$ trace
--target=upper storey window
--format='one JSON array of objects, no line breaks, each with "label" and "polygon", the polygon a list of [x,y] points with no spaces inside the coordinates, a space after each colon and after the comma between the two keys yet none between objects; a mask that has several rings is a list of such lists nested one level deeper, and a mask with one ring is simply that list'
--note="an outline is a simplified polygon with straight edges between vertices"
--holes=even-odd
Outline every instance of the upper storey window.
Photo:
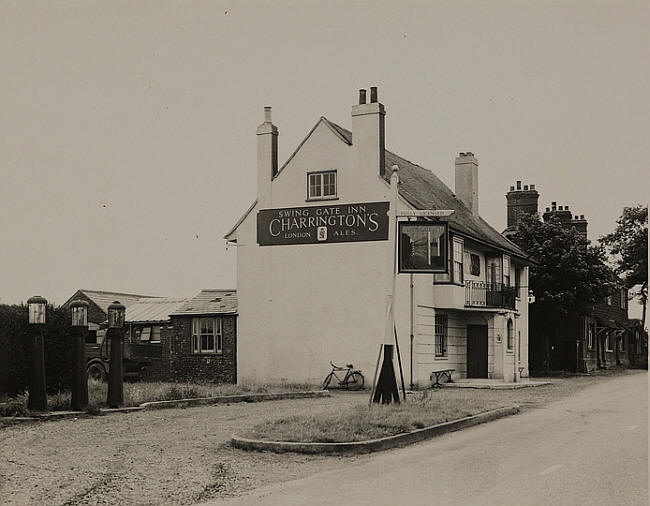
[{"label": "upper storey window", "polygon": [[307,188],[308,192],[307,196],[307,200],[316,200],[333,199],[337,197],[337,174],[335,170],[330,171],[325,171],[308,173]]}]

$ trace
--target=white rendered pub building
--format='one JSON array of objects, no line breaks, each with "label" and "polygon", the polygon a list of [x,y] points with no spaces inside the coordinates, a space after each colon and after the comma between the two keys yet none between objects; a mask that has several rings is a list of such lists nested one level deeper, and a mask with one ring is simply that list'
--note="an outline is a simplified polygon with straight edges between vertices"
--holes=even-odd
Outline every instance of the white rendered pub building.
[{"label": "white rendered pub building", "polygon": [[278,129],[272,124],[270,108],[265,108],[264,122],[257,128],[257,199],[225,238],[237,247],[238,339],[237,347],[238,381],[319,383],[331,369],[329,361],[340,365],[351,363],[365,373],[367,385],[372,381],[379,349],[385,337],[388,292],[396,265],[390,259],[396,240],[389,237],[392,166],[397,165],[399,180],[396,212],[421,209],[454,210],[447,219],[447,238],[431,238],[424,244],[408,243],[409,252],[447,265],[447,274],[415,273],[397,275],[394,298],[394,316],[406,386],[427,387],[433,370],[455,369],[454,378],[492,378],[512,382],[528,378],[528,256],[479,216],[478,163],[473,153],[460,153],[455,162],[455,194],[433,173],[385,149],[385,108],[377,99],[375,87],[367,104],[365,90],[360,91],[358,105],[353,105],[351,132],[321,117],[287,161],[279,168],[277,153]]}]

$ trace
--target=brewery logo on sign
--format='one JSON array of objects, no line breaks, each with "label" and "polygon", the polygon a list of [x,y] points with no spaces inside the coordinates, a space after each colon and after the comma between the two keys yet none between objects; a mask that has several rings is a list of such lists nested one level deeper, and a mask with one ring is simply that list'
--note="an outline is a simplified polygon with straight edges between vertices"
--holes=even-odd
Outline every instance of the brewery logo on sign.
[{"label": "brewery logo on sign", "polygon": [[273,245],[323,243],[388,240],[388,202],[373,202],[323,206],[315,206],[295,208],[265,209],[259,211],[257,215],[257,241],[260,246]]}]

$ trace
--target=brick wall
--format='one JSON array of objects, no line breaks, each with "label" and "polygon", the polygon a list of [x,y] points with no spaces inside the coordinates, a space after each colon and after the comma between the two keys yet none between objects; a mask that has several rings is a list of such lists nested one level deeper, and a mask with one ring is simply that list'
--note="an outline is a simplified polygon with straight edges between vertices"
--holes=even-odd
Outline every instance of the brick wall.
[{"label": "brick wall", "polygon": [[236,383],[237,374],[236,365],[236,316],[232,315],[221,316],[222,320],[223,341],[222,354],[193,354],[191,348],[192,316],[180,316],[172,317],[173,329],[169,332],[163,332],[161,342],[164,338],[163,353],[163,367],[168,367],[170,379],[178,381],[208,381],[222,383]]},{"label": "brick wall", "polygon": [[82,292],[78,291],[71,297],[72,301],[77,300],[84,300],[89,303],[88,314],[88,322],[91,323],[100,324],[107,320],[107,314],[93,301]]}]

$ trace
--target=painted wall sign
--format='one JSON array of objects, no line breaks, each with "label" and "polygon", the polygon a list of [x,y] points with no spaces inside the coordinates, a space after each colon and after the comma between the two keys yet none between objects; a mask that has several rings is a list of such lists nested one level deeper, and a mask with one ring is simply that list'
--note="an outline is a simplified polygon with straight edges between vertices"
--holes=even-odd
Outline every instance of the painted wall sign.
[{"label": "painted wall sign", "polygon": [[257,215],[257,241],[260,246],[275,245],[326,243],[388,240],[388,202],[373,202],[371,203],[360,203],[292,208],[268,209],[260,210]]}]

